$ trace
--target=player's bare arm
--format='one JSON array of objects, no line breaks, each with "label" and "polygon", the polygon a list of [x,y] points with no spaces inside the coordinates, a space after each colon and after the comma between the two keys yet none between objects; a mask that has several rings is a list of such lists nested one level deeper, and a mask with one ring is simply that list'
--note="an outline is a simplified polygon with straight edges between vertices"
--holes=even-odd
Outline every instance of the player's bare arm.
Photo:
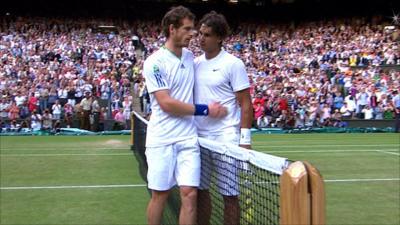
[{"label": "player's bare arm", "polygon": [[[154,95],[161,108],[163,111],[176,116],[194,115],[196,111],[196,105],[185,103],[175,99],[170,96],[168,90],[159,90],[154,93]],[[227,109],[220,104],[215,102],[216,103],[211,103],[203,109],[208,111],[203,114],[215,118],[219,118],[223,117],[227,115]]]}]

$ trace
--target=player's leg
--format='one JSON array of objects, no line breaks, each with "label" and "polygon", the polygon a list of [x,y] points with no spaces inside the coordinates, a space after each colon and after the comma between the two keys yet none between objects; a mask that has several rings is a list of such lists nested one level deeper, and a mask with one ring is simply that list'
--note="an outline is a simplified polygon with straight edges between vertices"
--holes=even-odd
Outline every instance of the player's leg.
[{"label": "player's leg", "polygon": [[239,197],[238,199],[239,193],[239,173],[238,175],[239,169],[236,160],[230,157],[226,156],[222,156],[218,161],[218,166],[215,166],[219,176],[218,181],[219,193],[223,196],[224,204],[224,225],[236,225],[240,224],[240,214]]},{"label": "player's leg", "polygon": [[189,225],[196,224],[197,214],[197,188],[195,187],[184,186],[180,186],[181,206],[179,218],[179,224],[184,225]]},{"label": "player's leg", "polygon": [[224,225],[239,225],[240,223],[240,211],[239,200],[238,196],[223,196],[224,202]]},{"label": "player's leg", "polygon": [[177,153],[177,162],[175,172],[175,176],[180,189],[181,203],[181,207],[179,221],[180,224],[196,224],[197,216],[197,188],[200,182],[200,152],[197,140],[197,138],[193,138],[175,143],[174,148]]},{"label": "player's leg", "polygon": [[[216,163],[220,164],[216,168],[219,176],[218,181],[219,191],[222,195],[224,200],[224,225],[240,225],[240,217],[239,192],[239,164],[234,158],[227,156],[220,156]],[[216,141],[224,143],[230,143],[234,145],[239,145],[239,139],[240,139],[238,130],[226,130],[223,135],[219,135],[219,136],[215,138]]]},{"label": "player's leg", "polygon": [[209,191],[210,184],[213,167],[213,162],[211,156],[210,151],[201,147],[200,146],[201,158],[201,168],[200,185],[198,190],[197,215],[198,219],[197,220],[197,225],[209,225],[211,216],[212,208],[211,199]]},{"label": "player's leg", "polygon": [[210,194],[208,190],[203,190],[199,189],[198,192],[198,207],[197,205],[198,211],[197,209],[198,215],[197,224],[200,225],[210,225],[210,221],[212,209]]},{"label": "player's leg", "polygon": [[166,202],[169,194],[169,191],[157,191],[153,190],[152,192],[152,196],[149,202],[147,209],[147,220],[149,225],[157,225],[161,224],[162,216],[165,205]]},{"label": "player's leg", "polygon": [[147,212],[148,224],[155,225],[161,224],[162,214],[169,194],[169,190],[177,183],[174,176],[174,170],[176,163],[176,159],[172,144],[167,146],[147,148],[145,153],[148,165],[148,171],[147,176],[148,182],[148,186],[152,191],[152,196],[150,200],[147,208]]}]

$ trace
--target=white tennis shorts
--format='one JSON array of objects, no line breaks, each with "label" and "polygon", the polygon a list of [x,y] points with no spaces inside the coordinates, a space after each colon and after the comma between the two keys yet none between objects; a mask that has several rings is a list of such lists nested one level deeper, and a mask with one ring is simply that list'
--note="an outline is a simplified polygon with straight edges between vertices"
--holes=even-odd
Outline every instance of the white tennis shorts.
[{"label": "white tennis shorts", "polygon": [[[201,179],[199,189],[202,190],[208,190],[210,186],[211,178],[213,174],[217,176],[217,184],[219,193],[225,196],[235,196],[239,195],[239,171],[238,166],[236,160],[230,157],[225,156],[218,154],[213,153],[206,149],[201,148],[201,162],[202,166],[201,173]],[[201,137],[221,143],[230,143],[234,145],[239,145],[240,137],[239,130],[235,130],[231,129],[217,135],[201,135]]]},{"label": "white tennis shorts", "polygon": [[185,186],[198,187],[200,182],[200,152],[197,137],[177,142],[173,144],[159,147],[147,147],[145,153],[148,165],[148,170],[147,177],[149,190],[165,191],[170,189],[177,184],[179,186]]}]

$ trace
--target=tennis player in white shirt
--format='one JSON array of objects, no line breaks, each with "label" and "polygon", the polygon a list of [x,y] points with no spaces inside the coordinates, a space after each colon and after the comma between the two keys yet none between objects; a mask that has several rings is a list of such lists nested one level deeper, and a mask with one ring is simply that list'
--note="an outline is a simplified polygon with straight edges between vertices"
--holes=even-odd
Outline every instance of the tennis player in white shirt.
[{"label": "tennis player in white shirt", "polygon": [[147,130],[146,145],[146,155],[148,166],[148,186],[152,191],[152,196],[148,205],[147,211],[148,225],[161,224],[163,210],[171,188],[175,185],[180,186],[181,208],[179,219],[179,224],[196,224],[197,204],[197,188],[200,182],[200,152],[197,137],[197,131],[194,121],[194,116],[211,117],[218,118],[226,116],[226,108],[217,103],[201,104],[193,104],[194,77],[193,54],[186,48],[193,35],[194,21],[195,16],[185,7],[179,6],[172,9],[166,13],[161,23],[163,31],[167,38],[165,45],[148,57],[144,63],[143,72],[151,101],[151,108],[152,112]]},{"label": "tennis player in white shirt", "polygon": [[[238,58],[222,49],[223,40],[228,36],[229,28],[227,21],[223,15],[212,11],[204,16],[200,21],[199,38],[201,48],[204,54],[195,59],[195,88],[194,95],[195,103],[210,103],[214,101],[218,102],[227,108],[227,116],[221,119],[216,119],[208,117],[195,117],[199,136],[222,143],[229,143],[249,149],[251,148],[251,135],[250,130],[253,118],[253,112],[249,88],[250,86],[244,63]],[[219,183],[220,190],[218,191],[223,195],[224,203],[224,224],[234,225],[239,224],[240,217],[238,177],[237,170],[234,166],[234,162],[220,162],[228,159],[223,158],[216,161],[214,156],[207,154],[208,151],[202,151],[201,159],[203,164],[204,160],[212,160],[219,165],[215,169],[220,170],[219,173],[229,177],[228,179],[217,179],[226,181]],[[206,225],[209,224],[212,207],[210,197],[209,190],[210,175],[206,171],[202,169],[201,178],[201,182],[198,193],[198,224]]]}]

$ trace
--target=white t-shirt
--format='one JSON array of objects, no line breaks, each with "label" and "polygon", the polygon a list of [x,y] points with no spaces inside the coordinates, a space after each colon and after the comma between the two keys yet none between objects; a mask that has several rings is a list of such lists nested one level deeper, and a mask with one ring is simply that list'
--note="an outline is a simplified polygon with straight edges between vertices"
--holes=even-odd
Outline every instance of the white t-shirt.
[{"label": "white t-shirt", "polygon": [[208,104],[212,102],[218,102],[227,108],[228,112],[227,116],[221,119],[199,116],[195,117],[196,126],[200,135],[221,134],[224,130],[232,128],[235,129],[240,129],[240,107],[238,104],[235,93],[250,87],[249,80],[246,72],[244,63],[238,58],[230,54],[223,50],[215,57],[209,60],[206,59],[204,54],[195,59],[195,81],[194,98],[196,104]]},{"label": "white t-shirt", "polygon": [[193,90],[194,82],[193,53],[186,49],[183,49],[181,59],[164,47],[162,47],[145,60],[143,68],[143,73],[145,77],[147,89],[150,95],[152,113],[147,128],[146,147],[155,147],[167,145],[183,140],[196,137],[197,133],[193,116],[174,116],[163,111],[154,96],[154,92],[161,90],[169,90],[169,95],[173,98],[186,103],[193,104]]},{"label": "white t-shirt", "polygon": [[26,97],[24,96],[16,96],[15,99],[16,105],[19,106],[23,104],[26,99]]},{"label": "white t-shirt", "polygon": [[61,114],[61,110],[62,106],[59,104],[54,104],[52,107],[52,113],[55,114]]},{"label": "white t-shirt", "polygon": [[40,114],[35,114],[31,116],[31,126],[32,130],[37,131],[35,130],[40,130],[41,128],[41,120],[42,118]]},{"label": "white t-shirt", "polygon": [[364,108],[362,111],[363,114],[364,112],[364,119],[373,119],[373,109],[371,108],[367,109],[369,108]]}]

